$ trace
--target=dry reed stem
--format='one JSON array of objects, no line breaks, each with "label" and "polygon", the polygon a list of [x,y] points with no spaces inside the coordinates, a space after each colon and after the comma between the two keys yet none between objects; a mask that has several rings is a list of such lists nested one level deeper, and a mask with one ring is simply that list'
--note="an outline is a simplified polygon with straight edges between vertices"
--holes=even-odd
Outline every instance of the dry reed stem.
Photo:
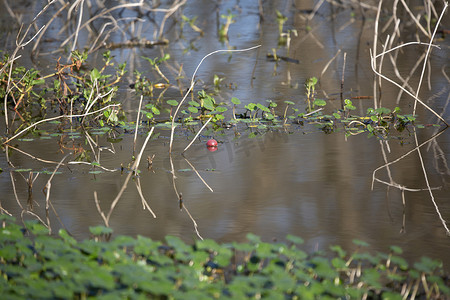
[{"label": "dry reed stem", "polygon": [[318,109],[313,111],[309,113],[303,115],[303,117],[305,117],[311,115],[324,109],[325,108],[320,108]]},{"label": "dry reed stem", "polygon": [[334,57],[330,59],[324,67],[321,72],[321,75],[319,77],[319,82],[320,80],[332,62],[334,61],[341,51],[341,49],[338,49],[338,50],[334,56]]},{"label": "dry reed stem", "polygon": [[[427,185],[431,200],[434,206],[440,220],[446,230],[447,236],[450,236],[450,231],[448,227],[446,226],[446,222],[443,218],[441,214],[438,206],[435,200],[434,195],[430,186],[427,173],[425,167],[425,166],[421,152],[419,148],[417,148],[417,150],[421,164],[422,169],[426,183]],[[417,89],[416,96],[418,96],[425,69],[428,56],[430,49],[430,45],[427,51],[427,54],[424,60],[424,66],[421,75],[420,81]],[[416,128],[412,128],[414,129],[414,134],[416,146],[418,145],[418,140],[416,132]],[[431,39],[430,44],[431,46],[431,41],[433,40],[436,30],[435,30]],[[415,114],[416,105],[416,101],[415,104],[413,114]],[[446,5],[443,11],[445,11],[447,4]],[[439,24],[440,18],[437,24]]]},{"label": "dry reed stem", "polygon": [[138,130],[140,117],[141,108],[142,104],[143,96],[142,94],[140,98],[139,105],[137,115],[135,131],[133,142],[133,156],[135,152],[135,150],[136,142]]},{"label": "dry reed stem", "polygon": [[42,218],[38,215],[30,210],[25,209],[21,211],[21,216],[22,222],[23,222],[25,226],[26,224],[23,217],[24,213],[26,213],[33,216],[40,222],[48,229],[50,229],[48,224],[46,224]]},{"label": "dry reed stem", "polygon": [[447,126],[449,126],[449,124],[438,114],[431,108],[421,100],[418,98],[413,94],[404,88],[399,84],[393,80],[384,75],[380,73],[375,69],[373,55],[372,56],[372,51],[370,51],[372,69],[375,74],[383,78],[391,83],[395,85],[416,100],[436,116]]},{"label": "dry reed stem", "polygon": [[382,165],[374,170],[372,176],[372,181],[371,188],[373,191],[374,186],[374,182],[376,177],[376,172],[386,167],[396,163],[403,159],[413,152],[435,139],[442,134],[445,130],[446,129],[442,130],[427,140],[423,142],[419,145],[413,148],[413,149],[402,155],[396,159]]},{"label": "dry reed stem", "polygon": [[10,170],[10,176],[13,189],[13,192],[16,200],[19,206],[22,210],[25,210],[20,202],[20,201],[17,194],[16,190],[15,181],[13,174],[12,170],[11,172]]},{"label": "dry reed stem", "polygon": [[[375,182],[376,181],[385,185],[396,188],[402,191],[415,192],[427,191],[429,189],[427,188],[409,188],[400,184],[393,182],[389,182],[381,180],[382,179],[375,178]],[[439,187],[434,187],[431,189],[436,190],[440,190],[443,188]]]},{"label": "dry reed stem", "polygon": [[[6,88],[6,92],[4,98],[4,106],[5,120],[6,128],[9,129],[9,125],[7,109],[7,100],[10,90],[12,71],[14,62],[18,57],[16,58],[18,51],[23,48],[31,42],[45,27],[45,25],[40,28],[35,35],[30,38],[27,42],[24,42],[27,35],[33,23],[31,23],[26,30],[22,38],[20,38],[20,35],[23,25],[20,28],[18,33],[16,37],[16,47],[13,53],[0,71],[0,73],[3,72],[4,68],[9,67],[8,79]],[[37,16],[36,16],[33,22],[36,20]],[[42,12],[41,11],[38,15]]]},{"label": "dry reed stem", "polygon": [[[418,97],[421,87],[426,67],[426,63],[431,52],[431,47],[438,28],[441,22],[443,16],[448,6],[448,2],[444,2],[445,4],[440,16],[437,22],[436,23],[435,28],[428,44],[428,49],[427,49],[425,58],[422,71],[421,74],[416,92],[416,97]],[[414,105],[413,115],[415,115],[417,101]],[[404,0],[400,1],[404,2]]]},{"label": "dry reed stem", "polygon": [[171,153],[169,153],[169,159],[171,167],[172,179],[173,187],[179,201],[180,209],[181,210],[184,208],[186,212],[190,218],[193,223],[194,227],[194,231],[195,230],[198,237],[202,240],[204,240],[203,239],[198,230],[198,226],[195,220],[192,216],[187,208],[184,203],[182,199],[182,194],[178,192],[176,185],[176,177]]},{"label": "dry reed stem", "polygon": [[188,144],[182,152],[182,154],[188,150],[188,149],[194,142],[203,130],[212,119],[214,117],[210,117],[201,128],[197,133],[190,143]]},{"label": "dry reed stem", "polygon": [[[438,206],[436,202],[428,179],[428,175],[426,171],[425,166],[421,152],[419,148],[415,149],[417,150],[421,164],[422,169],[425,180],[430,196],[432,202],[438,215],[439,219],[440,219],[442,224],[446,231],[446,235],[450,237],[450,231],[446,224],[446,222],[443,218],[441,214]],[[416,130],[416,128],[412,128],[414,129],[414,134],[416,145],[418,145],[418,140]]]},{"label": "dry reed stem", "polygon": [[[108,96],[110,94],[114,92],[114,89],[111,89],[111,90],[102,95],[101,94],[97,95],[95,99],[89,103],[89,101],[88,100],[88,105],[85,110],[85,114],[87,114],[95,103],[100,99],[101,99]],[[81,122],[81,123],[85,123],[84,122],[86,116],[84,116]],[[97,79],[94,84],[94,86],[98,84]]]},{"label": "dry reed stem", "polygon": [[185,4],[187,0],[180,0],[182,1],[176,0],[172,5],[170,9],[168,9],[168,10],[164,16],[162,21],[160,25],[160,28],[158,36],[158,40],[160,40],[162,37],[165,25],[165,23],[170,16],[178,10],[178,8]]},{"label": "dry reed stem", "polygon": [[130,179],[132,175],[136,172],[140,162],[142,155],[143,152],[152,134],[154,129],[154,127],[152,127],[145,140],[140,152],[131,168],[131,171],[127,176],[123,184],[121,189],[116,197],[113,201],[110,208],[110,210],[108,213],[107,218],[108,222],[110,218],[112,213],[120,198],[125,190]]},{"label": "dry reed stem", "polygon": [[45,186],[46,190],[46,205],[45,209],[46,211],[47,223],[49,231],[49,234],[51,234],[51,229],[49,215],[48,211],[50,207],[50,198],[51,182],[54,176],[59,168],[63,162],[68,156],[72,154],[71,152],[63,157],[51,175]]},{"label": "dry reed stem", "polygon": [[443,226],[446,231],[447,236],[450,236],[450,231],[446,224],[446,222],[443,217],[436,202],[430,185],[428,179],[428,177],[420,150],[419,149],[424,145],[434,140],[445,131],[445,129],[435,135],[429,139],[419,145],[416,132],[414,127],[414,132],[416,147],[400,157],[394,160],[379,167],[373,171],[372,180],[372,191],[374,186],[374,181],[377,180],[375,174],[377,171],[381,169],[397,162],[404,158],[416,150],[418,152],[421,165],[428,190],[433,204],[440,220]]},{"label": "dry reed stem", "polygon": [[59,164],[59,162],[47,160],[42,159],[32,155],[20,149],[14,147],[10,145],[7,145],[7,147],[12,149],[31,158],[38,161],[45,163],[52,164]]},{"label": "dry reed stem", "polygon": [[137,189],[143,205],[143,210],[148,209],[150,213],[151,213],[154,218],[156,218],[156,216],[152,209],[151,208],[143,195],[139,177],[138,176],[136,182],[136,187]]},{"label": "dry reed stem", "polygon": [[[87,26],[91,23],[97,19],[102,17],[110,12],[118,9],[134,7],[140,7],[144,4],[142,3],[129,3],[125,4],[121,4],[111,8],[102,11],[97,14],[93,17],[88,20],[81,25],[79,29],[80,30]],[[63,41],[63,43],[59,46],[62,48],[74,37],[75,33],[72,33],[67,39]],[[161,10],[155,9],[147,9],[150,11],[159,11]]]},{"label": "dry reed stem", "polygon": [[69,54],[68,61],[70,61],[72,54],[72,52],[76,49],[78,38],[80,28],[82,20],[83,14],[83,12],[84,0],[77,0],[73,5],[72,7],[78,6],[79,8],[79,16],[76,30],[75,31],[75,35],[71,50]]},{"label": "dry reed stem", "polygon": [[[430,38],[430,33],[426,31],[420,23],[420,22],[414,15],[411,11],[409,7],[404,0],[400,0],[403,5],[405,9],[408,13],[416,25],[422,32],[426,37]],[[439,24],[439,23],[440,22],[436,23]],[[445,9],[444,10],[445,12]],[[431,16],[430,17],[431,19]]]},{"label": "dry reed stem", "polygon": [[308,16],[307,18],[309,22],[310,21],[314,18],[314,17],[317,12],[322,5],[325,0],[320,0],[314,7],[312,11]]},{"label": "dry reed stem", "polygon": [[99,147],[97,143],[96,143],[88,132],[85,132],[86,141],[87,141],[90,147],[92,152],[94,155],[94,161],[100,163],[100,150],[98,151],[98,155],[97,153],[95,150],[95,149],[99,149]]},{"label": "dry reed stem", "polygon": [[169,153],[172,153],[173,138],[175,127],[175,122],[177,114],[180,108],[187,97],[192,90],[195,84],[195,76],[199,68],[205,59],[210,56],[217,53],[224,52],[243,52],[252,50],[260,47],[262,45],[259,45],[244,49],[222,50],[218,50],[211,52],[203,57],[200,62],[197,66],[191,78],[191,83],[189,88],[182,99],[178,105],[176,110],[172,118],[171,133],[169,148]]},{"label": "dry reed stem", "polygon": [[200,234],[198,230],[198,226],[195,220],[190,213],[186,206],[187,205],[183,205],[183,207],[186,212],[190,218],[194,225],[194,228],[197,235],[201,240],[204,240],[202,236]]},{"label": "dry reed stem", "polygon": [[109,227],[109,222],[102,210],[101,210],[99,202],[96,191],[94,191],[94,199],[96,206],[97,210],[102,218],[104,222],[106,227]]},{"label": "dry reed stem", "polygon": [[16,134],[12,137],[3,142],[2,144],[5,144],[16,138],[21,135],[25,132],[41,123],[47,122],[63,118],[65,118],[86,117],[84,116],[95,114],[111,107],[116,107],[121,105],[118,104],[112,104],[105,107],[95,111],[79,115],[62,115],[54,117],[41,120],[36,122],[22,130],[18,133]]},{"label": "dry reed stem", "polygon": [[33,56],[39,44],[41,39],[47,30],[50,26],[50,25],[56,18],[56,17],[71,3],[67,2],[55,13],[45,25],[45,27],[41,32],[39,36],[36,40],[31,52],[32,52]]},{"label": "dry reed stem", "polygon": [[[377,54],[378,36],[379,24],[379,20],[381,12],[382,2],[384,1],[380,0],[378,4],[377,12],[375,20],[374,28],[373,45],[373,55],[376,56]],[[374,108],[376,109],[378,108],[376,88],[376,78],[375,78],[373,83],[374,101]],[[372,61],[372,68],[373,70],[376,66],[376,61]]]},{"label": "dry reed stem", "polygon": [[[86,165],[93,166],[93,164],[89,162],[79,161],[71,161],[67,163],[69,165],[82,164]],[[119,170],[115,169],[109,169],[100,165],[99,163],[100,162],[95,162],[99,164],[99,165],[95,165],[94,167],[97,167],[103,170],[110,172],[115,172]]]},{"label": "dry reed stem", "polygon": [[187,158],[183,156],[183,157],[185,160],[193,170],[200,179],[211,192],[215,192],[213,190],[206,182],[198,172],[194,166],[190,162]]}]

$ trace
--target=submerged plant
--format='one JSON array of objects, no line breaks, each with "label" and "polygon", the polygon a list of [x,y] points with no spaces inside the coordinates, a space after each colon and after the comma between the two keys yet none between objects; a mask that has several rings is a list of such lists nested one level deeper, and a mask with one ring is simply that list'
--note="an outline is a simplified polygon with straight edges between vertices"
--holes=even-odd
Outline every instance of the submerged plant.
[{"label": "submerged plant", "polygon": [[279,10],[276,10],[276,12],[278,27],[279,35],[281,36],[283,32],[284,23],[288,20],[288,18],[282,14]]},{"label": "submerged plant", "polygon": [[314,99],[315,95],[315,87],[318,81],[319,80],[315,77],[310,77],[312,78],[308,78],[305,82],[306,93],[308,106],[308,112],[312,112],[311,101],[315,100]]},{"label": "submerged plant", "polygon": [[221,25],[220,29],[219,30],[219,37],[220,41],[223,41],[228,40],[228,34],[229,28],[231,24],[235,23],[234,17],[235,19],[236,15],[232,14],[229,10],[227,15],[221,15],[221,19],[225,19],[225,23]]},{"label": "submerged plant", "polygon": [[159,67],[160,64],[170,59],[170,54],[166,54],[161,58],[159,58],[157,57],[153,59],[146,57],[142,56],[142,58],[148,61],[153,69],[168,83],[169,83],[169,79],[164,75]]}]

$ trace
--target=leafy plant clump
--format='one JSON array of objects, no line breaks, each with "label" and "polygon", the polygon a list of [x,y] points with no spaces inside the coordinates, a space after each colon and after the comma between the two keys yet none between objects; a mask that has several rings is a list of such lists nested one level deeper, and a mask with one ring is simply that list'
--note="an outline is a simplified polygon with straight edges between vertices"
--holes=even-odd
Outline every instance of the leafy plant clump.
[{"label": "leafy plant clump", "polygon": [[288,243],[264,243],[256,236],[249,233],[247,243],[218,244],[212,240],[197,241],[191,246],[173,236],[166,236],[166,244],[141,236],[135,238],[120,235],[108,243],[100,240],[111,235],[112,229],[100,226],[90,228],[94,239],[78,242],[65,231],[60,229],[59,237],[50,236],[44,226],[35,222],[25,222],[25,228],[15,224],[12,217],[1,215],[0,244],[0,294],[7,299],[85,298],[89,297],[124,298],[202,299],[221,298],[239,299],[250,298],[291,299],[359,299],[363,298],[404,299],[410,297],[433,299],[450,297],[449,278],[443,272],[441,263],[425,257],[411,266],[400,256],[402,252],[399,247],[391,247],[389,253],[370,254],[361,250],[367,243],[355,240],[357,250],[348,254],[339,246],[331,246],[331,253],[315,253],[310,255],[300,249],[303,239],[290,235],[286,236]]},{"label": "leafy plant clump", "polygon": [[[88,57],[87,52],[72,51],[71,56],[71,62],[64,64],[57,59],[54,73],[43,76],[38,70],[26,68],[22,66],[15,66],[11,68],[11,73],[3,72],[0,76],[0,97],[4,98],[6,94],[10,109],[16,112],[24,123],[30,122],[32,118],[30,112],[37,109],[44,113],[48,107],[57,108],[61,114],[72,115],[91,112],[96,109],[104,108],[112,102],[119,88],[119,84],[126,73],[126,62],[115,67],[110,52],[106,51],[103,55],[104,64],[100,69],[94,68],[85,71],[85,64]],[[105,123],[118,124],[120,117],[115,109],[105,109],[103,117],[99,120],[101,125]],[[9,58],[6,54],[0,62],[0,68],[9,67]]]}]

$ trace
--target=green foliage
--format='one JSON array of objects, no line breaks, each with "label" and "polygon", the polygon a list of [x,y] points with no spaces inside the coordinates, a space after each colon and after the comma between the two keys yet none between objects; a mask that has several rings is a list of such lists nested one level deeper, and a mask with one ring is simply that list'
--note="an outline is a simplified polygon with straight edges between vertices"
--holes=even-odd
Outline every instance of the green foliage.
[{"label": "green foliage", "polygon": [[[428,258],[423,258],[410,269],[397,265],[398,257],[381,253],[374,255],[359,250],[348,255],[338,246],[330,247],[336,255],[323,253],[309,255],[298,248],[304,242],[301,238],[291,235],[286,237],[289,244],[263,242],[259,236],[247,234],[248,243],[219,244],[212,240],[198,240],[191,246],[174,236],[166,236],[166,244],[140,236],[136,238],[119,236],[108,242],[101,242],[98,237],[112,234],[111,228],[99,226],[89,228],[96,239],[78,242],[61,229],[58,237],[49,236],[47,228],[36,222],[27,222],[25,229],[14,223],[14,218],[0,214],[0,221],[4,224],[0,229],[0,290],[4,299],[24,298],[28,299],[81,298],[164,298],[203,299],[220,298],[243,299],[251,298],[290,299],[302,298],[323,299],[349,299],[370,298],[395,299],[408,298],[407,292],[414,289],[418,295],[425,295],[429,298],[446,298],[450,296],[448,280],[442,270],[442,263]],[[401,248],[392,246],[391,253],[401,254]],[[367,247],[364,241],[354,240],[358,247]],[[402,289],[404,284],[411,285],[411,289]]]},{"label": "green foliage", "polygon": [[[341,109],[324,114],[320,111],[325,108],[328,101],[316,98],[317,77],[310,77],[305,81],[306,99],[306,113],[298,113],[298,101],[285,100],[277,103],[271,100],[248,102],[242,103],[240,99],[232,97],[230,101],[218,103],[213,94],[202,90],[183,107],[177,121],[186,126],[196,125],[211,118],[211,126],[217,131],[241,124],[250,131],[248,137],[255,137],[277,128],[306,123],[314,124],[327,134],[343,127],[347,136],[363,133],[383,139],[387,138],[390,131],[394,129],[400,132],[413,125],[419,128],[424,128],[422,124],[414,125],[417,116],[400,113],[400,108],[389,109],[384,107],[367,109],[366,114],[361,116],[355,115],[356,107],[350,99],[345,99]],[[32,115],[26,110],[28,106],[38,104],[43,110],[48,106],[47,94],[53,93],[51,98],[57,98],[62,112],[69,113],[68,108],[75,114],[104,108],[113,101],[121,80],[125,73],[126,63],[115,66],[110,52],[106,51],[103,55],[104,66],[88,69],[82,67],[87,58],[87,52],[73,51],[71,64],[63,65],[58,62],[55,73],[43,76],[36,70],[14,65],[9,79],[15,87],[10,95],[17,109],[22,109],[21,114],[26,123],[32,121]],[[172,119],[173,110],[179,103],[176,99],[164,100],[162,92],[156,101],[150,100],[141,111],[145,116],[147,123],[162,127],[167,127],[166,121]],[[110,107],[103,110],[101,114],[85,118],[88,122],[93,121],[95,125],[106,128],[121,126],[125,131],[136,125],[127,123],[125,113],[118,107]],[[153,83],[138,71],[135,71],[135,81],[132,87],[140,94],[153,98],[156,89],[167,89],[170,85],[163,83]],[[145,58],[154,69],[168,82],[158,66],[170,58],[169,54],[161,58]],[[4,95],[9,73],[5,71],[0,77],[0,94]],[[89,154],[85,151],[81,151],[77,159],[89,161]],[[219,88],[223,79],[214,74],[215,90]],[[9,63],[6,55],[0,65]],[[79,138],[80,134],[73,133],[70,138]],[[21,141],[33,141],[33,137],[29,137]],[[38,133],[37,127],[29,130]]]}]

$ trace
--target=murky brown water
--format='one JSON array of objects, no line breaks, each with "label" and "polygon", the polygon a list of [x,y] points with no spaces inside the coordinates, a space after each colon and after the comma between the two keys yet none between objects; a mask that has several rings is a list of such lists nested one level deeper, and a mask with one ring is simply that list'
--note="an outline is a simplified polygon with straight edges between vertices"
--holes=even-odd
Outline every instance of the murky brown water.
[{"label": "murky brown water", "polygon": [[[202,136],[182,157],[181,152],[193,137],[192,133],[178,131],[172,156],[176,177],[177,190],[182,193],[185,206],[196,222],[201,236],[222,241],[243,241],[247,232],[258,234],[266,240],[282,240],[289,233],[305,238],[308,249],[325,249],[332,243],[353,250],[352,239],[368,241],[375,250],[386,251],[391,244],[401,246],[409,259],[425,255],[444,260],[446,270],[450,269],[450,240],[436,210],[446,221],[450,220],[450,172],[448,166],[450,141],[447,130],[420,148],[436,206],[429,194],[417,150],[398,162],[376,172],[377,178],[409,188],[423,191],[404,191],[405,207],[402,203],[402,191],[376,181],[371,189],[373,171],[387,162],[391,162],[414,149],[416,142],[412,131],[383,142],[365,134],[348,137],[341,130],[327,135],[312,125],[292,125],[248,139],[250,130],[240,129],[241,136],[237,139],[233,128],[216,137],[221,143],[217,152],[209,152],[204,145],[209,136]],[[186,77],[183,83],[185,87],[198,62],[207,53],[230,46],[240,49],[260,44],[261,48],[251,52],[216,55],[206,60],[197,75],[203,81],[196,89],[213,89],[213,74],[226,77],[216,100],[229,101],[233,96],[242,100],[243,104],[271,99],[279,104],[279,114],[283,113],[285,100],[294,101],[301,112],[305,109],[303,81],[312,76],[320,76],[324,67],[337,51],[341,51],[320,80],[319,97],[327,99],[329,112],[341,107],[339,97],[344,59],[346,53],[344,96],[373,96],[374,78],[370,65],[369,49],[373,44],[374,11],[368,10],[364,21],[358,11],[324,4],[308,23],[303,9],[313,9],[315,1],[264,1],[265,22],[259,23],[258,8],[254,1],[209,1],[195,0],[181,10],[188,17],[199,16],[196,24],[205,31],[203,38],[186,26],[181,37],[178,24],[168,23],[165,37],[171,41],[168,46],[153,49],[139,48],[118,49],[113,51],[117,62],[128,61],[130,83],[135,69],[157,79],[141,56],[153,57],[171,53],[171,67],[182,64]],[[112,213],[110,224],[116,234],[144,235],[158,240],[169,234],[179,236],[188,241],[196,236],[193,223],[186,211],[179,209],[178,198],[174,192],[168,148],[169,130],[156,128],[161,135],[148,144],[143,156],[155,155],[151,171],[146,169],[146,161],[142,162],[140,179],[143,193],[157,217],[144,210],[133,179]],[[127,176],[119,171],[92,174],[90,166],[71,165],[62,168],[52,181],[50,200],[65,227],[78,238],[89,237],[88,227],[103,223],[94,201],[94,190],[98,193],[101,207],[106,213]],[[448,73],[448,38],[438,41],[442,49],[434,51],[431,60],[431,91],[424,85],[420,97],[445,118],[449,119],[448,107],[449,85],[441,69]],[[20,212],[11,181],[13,177],[18,200],[26,207],[28,192],[24,178],[7,164],[4,151],[0,155],[0,190],[2,207],[20,219]],[[101,166],[116,170],[131,163],[133,134],[124,134],[122,143],[109,144],[105,136],[92,134],[105,149],[101,154]],[[39,158],[58,161],[70,150],[60,149],[58,137],[16,141],[13,145]],[[280,47],[277,53],[299,60],[299,64],[266,60],[266,54],[278,47],[278,29],[275,12],[276,8],[289,17],[284,29],[297,29],[298,37],[293,36],[288,54],[286,47]],[[399,105],[405,113],[411,113],[413,100],[404,94],[397,105],[398,88],[384,81],[382,85],[381,105],[392,108]],[[53,67],[55,58],[66,53],[45,54],[67,37],[65,33],[58,37],[59,26],[55,25],[48,30],[58,40],[44,43],[36,68]],[[34,172],[52,171],[55,166],[34,160],[13,150],[9,158],[16,168],[31,168]],[[45,196],[42,191],[50,175],[41,173],[33,185],[34,211],[45,220]],[[398,67],[405,75],[425,49],[412,46],[397,58]],[[230,26],[228,43],[220,43],[216,25],[229,8],[234,13],[236,22]],[[124,85],[120,98],[132,121],[136,116],[138,97]],[[427,127],[417,130],[418,144],[424,143],[443,128]],[[419,124],[437,123],[436,118],[419,104],[418,108]],[[360,115],[375,104],[373,99],[354,100],[356,113]],[[88,148],[83,135],[72,140],[66,135],[64,146],[74,145]],[[153,25],[143,17],[142,32],[149,40],[153,37]],[[180,98],[180,93],[175,89],[167,91],[166,99]],[[214,192],[209,191],[192,169],[193,165]],[[395,77],[393,69],[388,63],[384,68],[384,75]],[[62,227],[52,211],[50,220],[55,229]],[[80,37],[80,45],[90,45],[85,31]],[[147,130],[143,128],[138,138],[138,149],[142,144]],[[41,8],[36,4],[25,13],[33,15]],[[13,41],[13,33],[1,36],[8,44]],[[25,48],[22,62],[29,63],[29,49]],[[120,17],[136,17],[135,12],[125,11]],[[404,34],[403,42],[414,40],[414,35]],[[416,88],[418,81],[418,71],[410,84]],[[166,66],[162,69],[173,80],[171,69]],[[123,37],[116,33],[111,40],[118,42]],[[39,24],[49,21],[50,14],[43,17]],[[52,130],[56,125],[43,125],[43,129]],[[310,34],[305,31],[306,23],[312,28]],[[11,18],[3,11],[1,18]],[[184,52],[189,47],[197,49]]]}]

